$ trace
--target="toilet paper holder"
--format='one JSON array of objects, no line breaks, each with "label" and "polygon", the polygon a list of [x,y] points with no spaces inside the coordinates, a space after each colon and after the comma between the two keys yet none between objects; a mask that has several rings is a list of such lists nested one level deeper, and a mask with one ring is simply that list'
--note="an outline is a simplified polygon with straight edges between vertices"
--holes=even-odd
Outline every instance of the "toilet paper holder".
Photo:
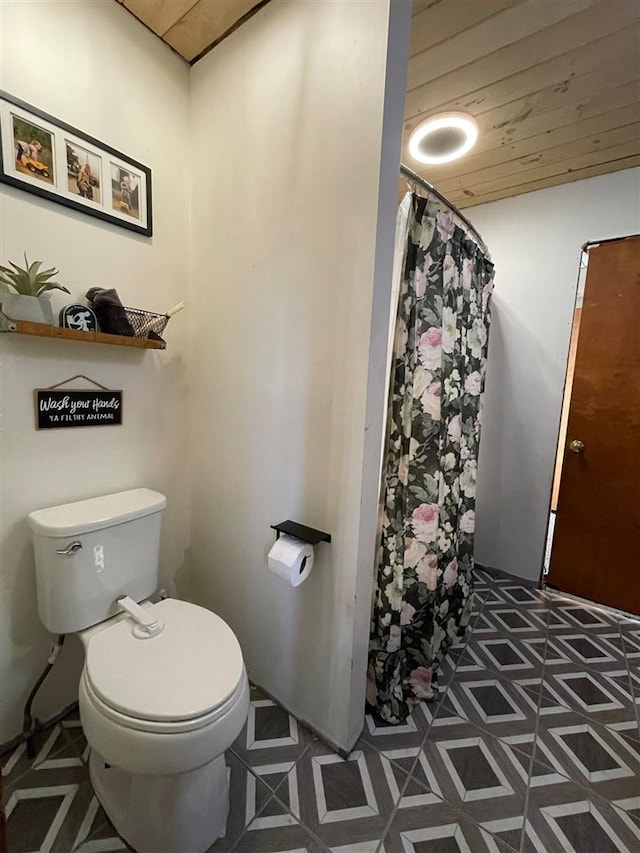
[{"label": "toilet paper holder", "polygon": [[331,534],[306,526],[290,520],[289,520],[270,526],[275,530],[277,534],[277,540],[281,534],[287,534],[301,540],[314,546],[324,541],[331,543]]}]

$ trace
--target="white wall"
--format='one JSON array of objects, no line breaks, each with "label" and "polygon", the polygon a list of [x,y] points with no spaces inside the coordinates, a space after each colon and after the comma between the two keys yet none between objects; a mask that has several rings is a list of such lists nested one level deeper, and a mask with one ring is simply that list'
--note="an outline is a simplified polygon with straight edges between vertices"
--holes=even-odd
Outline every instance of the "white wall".
[{"label": "white wall", "polygon": [[[25,515],[35,508],[141,485],[167,493],[169,504],[164,520],[162,582],[184,575],[184,552],[188,542],[188,504],[186,419],[187,381],[185,362],[187,323],[184,313],[170,322],[166,353],[2,335],[2,434],[0,674],[0,743],[20,732],[23,702],[45,663],[51,638],[38,621],[32,553]],[[126,304],[162,311],[185,296],[188,273],[188,195],[187,178],[189,67],[115,2],[5,2],[1,2],[2,58],[1,84],[4,89],[146,163],[153,171],[155,235],[150,240],[2,185],[1,194],[0,262],[20,261],[23,252],[61,270],[60,278],[77,297],[94,285],[117,288]],[[32,392],[82,372],[108,386],[124,390],[124,426],[36,432]],[[70,642],[37,700],[35,711],[44,720],[76,699],[80,660],[79,649]]]},{"label": "white wall", "polygon": [[631,169],[475,207],[465,211],[488,244],[496,267],[496,287],[493,299],[492,322],[478,479],[476,542],[476,561],[537,582],[541,572],[559,423],[581,249],[583,243],[640,232],[640,169]]},{"label": "white wall", "polygon": [[[294,713],[343,749],[355,742],[362,724],[375,531],[384,367],[410,5],[403,3],[388,2],[273,1],[192,69],[192,157],[199,164],[194,182],[193,221],[192,377],[197,415],[192,433],[193,515],[191,556],[194,599],[221,613],[238,635],[252,677]],[[266,570],[266,555],[275,537],[269,525],[288,518],[332,532],[333,543],[319,546],[312,576],[295,591]],[[388,27],[394,51],[385,81]],[[386,83],[387,116],[382,114]]]}]

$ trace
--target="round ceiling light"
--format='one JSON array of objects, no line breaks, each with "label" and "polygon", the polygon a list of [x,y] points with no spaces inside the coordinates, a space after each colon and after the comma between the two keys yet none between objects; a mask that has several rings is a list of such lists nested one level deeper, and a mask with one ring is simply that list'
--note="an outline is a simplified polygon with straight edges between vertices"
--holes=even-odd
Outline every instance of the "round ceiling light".
[{"label": "round ceiling light", "polygon": [[464,113],[448,113],[433,116],[420,123],[411,134],[409,141],[409,152],[412,158],[419,162],[427,164],[441,164],[453,161],[465,155],[475,144],[478,134],[478,127],[474,117]]}]

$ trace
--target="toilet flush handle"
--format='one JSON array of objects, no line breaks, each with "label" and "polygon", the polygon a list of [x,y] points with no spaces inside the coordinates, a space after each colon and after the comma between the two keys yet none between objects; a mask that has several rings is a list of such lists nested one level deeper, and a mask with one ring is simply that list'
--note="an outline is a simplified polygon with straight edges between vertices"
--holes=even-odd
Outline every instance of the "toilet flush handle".
[{"label": "toilet flush handle", "polygon": [[117,605],[129,615],[136,623],[133,630],[134,635],[141,639],[145,639],[158,635],[164,628],[164,624],[159,620],[154,617],[150,611],[143,608],[129,596],[125,596],[116,600]]}]

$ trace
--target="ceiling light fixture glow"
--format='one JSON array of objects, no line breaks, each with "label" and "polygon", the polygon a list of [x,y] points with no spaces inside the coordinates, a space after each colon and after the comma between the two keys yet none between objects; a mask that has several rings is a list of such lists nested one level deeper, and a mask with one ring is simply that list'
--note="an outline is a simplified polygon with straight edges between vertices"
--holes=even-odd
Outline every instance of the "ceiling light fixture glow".
[{"label": "ceiling light fixture glow", "polygon": [[[474,145],[478,136],[478,127],[474,118],[464,113],[448,113],[430,117],[416,127],[409,139],[409,152],[412,158],[419,162],[427,164],[441,164],[453,161],[465,155]],[[428,147],[431,141],[433,148]]]}]

